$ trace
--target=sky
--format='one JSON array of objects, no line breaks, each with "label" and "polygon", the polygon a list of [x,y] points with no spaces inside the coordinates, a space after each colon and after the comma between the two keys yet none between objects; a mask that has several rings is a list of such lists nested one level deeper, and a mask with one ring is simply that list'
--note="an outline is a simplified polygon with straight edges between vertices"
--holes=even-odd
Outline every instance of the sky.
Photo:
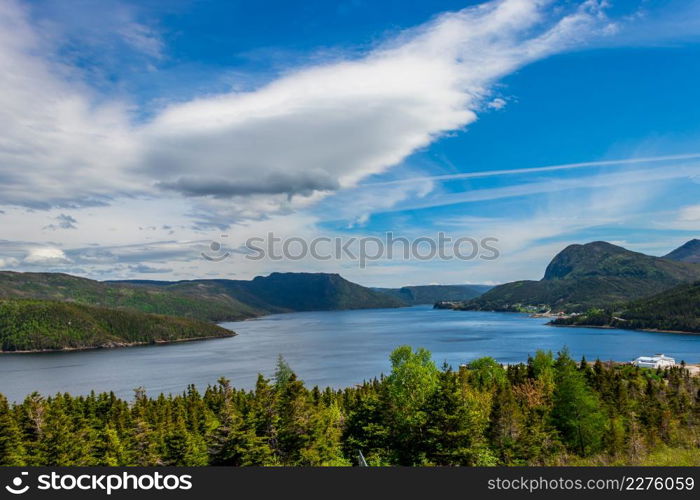
[{"label": "sky", "polygon": [[[144,279],[249,278],[277,271],[335,272],[367,286],[400,286],[412,284],[499,283],[519,279],[540,279],[549,260],[569,244],[603,240],[652,255],[664,255],[700,232],[700,0],[557,1],[535,0],[466,1],[438,0],[330,1],[100,0],[0,0],[0,270],[64,272],[96,279]],[[249,238],[314,239],[384,238],[387,233],[413,241],[443,233],[453,238],[495,239],[497,259],[420,259],[382,256],[362,266],[353,258],[250,259]]]}]

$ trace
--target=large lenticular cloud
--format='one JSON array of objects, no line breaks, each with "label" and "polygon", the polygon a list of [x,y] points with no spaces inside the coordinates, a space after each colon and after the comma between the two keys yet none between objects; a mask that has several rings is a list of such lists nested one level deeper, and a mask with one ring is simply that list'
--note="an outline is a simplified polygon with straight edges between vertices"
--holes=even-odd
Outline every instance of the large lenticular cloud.
[{"label": "large lenticular cloud", "polygon": [[292,72],[255,91],[211,96],[171,105],[147,123],[132,123],[125,103],[95,104],[97,98],[87,87],[71,78],[71,67],[58,68],[40,55],[38,38],[18,5],[4,0],[0,7],[0,116],[7,130],[0,142],[0,175],[6,188],[0,196],[0,203],[30,206],[71,205],[108,202],[118,196],[139,194],[195,197],[212,200],[212,206],[259,206],[268,211],[293,199],[312,199],[397,165],[410,154],[444,134],[474,122],[493,82],[527,63],[585,42],[607,25],[598,2],[588,1],[553,18],[547,2],[532,0],[502,0],[444,14],[429,23],[401,34],[357,60],[335,62]]}]

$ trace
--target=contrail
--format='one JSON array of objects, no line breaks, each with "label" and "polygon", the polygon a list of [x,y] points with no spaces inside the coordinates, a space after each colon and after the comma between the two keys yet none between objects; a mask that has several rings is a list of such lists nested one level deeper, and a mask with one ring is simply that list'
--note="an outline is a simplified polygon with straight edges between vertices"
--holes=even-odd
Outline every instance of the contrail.
[{"label": "contrail", "polygon": [[571,179],[564,179],[518,184],[511,186],[483,189],[470,190],[465,192],[452,193],[402,206],[396,206],[388,209],[378,210],[373,213],[388,213],[409,210],[415,210],[466,203],[517,197],[548,193],[572,189],[606,187],[635,184],[674,179],[700,174],[700,165],[689,164],[677,166],[674,170],[654,169],[646,169],[620,173],[609,173]]},{"label": "contrail", "polygon": [[357,188],[391,185],[409,183],[423,181],[442,181],[459,179],[474,178],[497,176],[515,174],[524,174],[581,168],[600,166],[609,166],[642,163],[694,159],[700,158],[700,153],[636,158],[584,162],[538,167],[531,168],[499,170],[453,174],[431,176],[417,177],[388,181],[360,184]]}]

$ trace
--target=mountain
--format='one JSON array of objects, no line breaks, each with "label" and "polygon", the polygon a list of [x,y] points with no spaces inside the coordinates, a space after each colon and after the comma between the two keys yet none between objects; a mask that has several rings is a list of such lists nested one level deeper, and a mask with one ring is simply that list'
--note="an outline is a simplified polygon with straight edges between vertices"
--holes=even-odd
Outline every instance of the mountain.
[{"label": "mountain", "polygon": [[203,298],[214,297],[228,297],[254,310],[266,313],[301,311],[400,307],[406,305],[398,299],[351,282],[337,274],[317,273],[273,273],[265,277],[259,276],[251,280],[228,280],[222,279],[169,282],[117,282],[117,284],[127,284],[133,286],[155,287],[161,290],[174,292],[179,295]]},{"label": "mountain", "polygon": [[477,297],[492,288],[492,286],[486,285],[425,285],[423,286],[409,286],[398,288],[373,288],[374,291],[390,295],[402,301],[407,305],[433,304],[442,301],[465,301]]},{"label": "mountain", "polygon": [[230,331],[214,325],[213,321],[239,320],[277,312],[395,307],[405,306],[400,300],[350,282],[336,274],[312,273],[276,273],[248,281],[226,280],[103,282],[57,273],[30,273],[0,272],[0,342],[4,351],[20,351],[75,349],[167,342],[233,335]]},{"label": "mountain", "polygon": [[622,306],[617,310],[611,308],[590,310],[586,313],[568,317],[555,319],[552,324],[556,325],[599,326],[630,329],[649,329],[667,331],[678,331],[700,333],[700,281],[692,284],[683,284],[651,297],[630,302]]},{"label": "mountain", "polygon": [[669,253],[664,258],[676,261],[695,263],[700,263],[700,239],[694,239],[687,242],[681,246]]},{"label": "mountain", "polygon": [[0,299],[33,299],[66,302],[151,313],[185,317],[216,322],[246,319],[272,313],[298,311],[398,307],[406,305],[397,299],[350,282],[336,274],[312,273],[274,273],[266,277],[257,277],[251,281],[237,280],[201,280],[170,282],[144,280],[101,282],[59,273],[19,273],[6,271],[0,273]]},{"label": "mountain", "polygon": [[584,311],[591,307],[605,307],[610,305],[656,294],[680,284],[700,280],[700,266],[691,263],[674,261],[630,251],[610,243],[598,241],[582,245],[570,245],[559,253],[547,267],[543,278],[539,281],[519,281],[497,286],[479,297],[463,303],[449,304],[442,306],[458,309],[518,311],[552,310],[557,311]]},{"label": "mountain", "polygon": [[74,303],[24,299],[0,300],[0,345],[2,351],[32,351],[113,347],[141,344],[163,343],[199,339],[231,336],[236,334],[211,323],[185,318],[142,313],[134,311],[92,306]]}]

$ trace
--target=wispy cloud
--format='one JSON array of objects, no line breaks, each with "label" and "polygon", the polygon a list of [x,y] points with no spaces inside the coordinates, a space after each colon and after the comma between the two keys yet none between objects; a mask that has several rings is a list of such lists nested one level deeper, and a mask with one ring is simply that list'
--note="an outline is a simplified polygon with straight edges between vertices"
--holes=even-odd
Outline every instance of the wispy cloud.
[{"label": "wispy cloud", "polygon": [[556,165],[515,169],[487,170],[455,174],[414,177],[380,182],[364,183],[358,187],[374,187],[408,183],[431,181],[444,181],[502,176],[526,175],[530,174],[595,167],[611,167],[646,163],[663,162],[669,163],[674,161],[694,159],[700,158],[700,152],[691,154],[669,155],[621,159],[571,163]]},{"label": "wispy cloud", "polygon": [[530,182],[502,187],[493,188],[475,189],[464,192],[445,194],[434,197],[426,197],[423,201],[404,204],[399,204],[386,211],[398,211],[422,209],[468,203],[562,192],[577,189],[588,189],[651,183],[666,180],[688,178],[700,174],[700,163],[692,164],[677,165],[672,168],[654,168],[631,170],[623,172],[593,175],[569,179],[551,179],[543,181]]}]

